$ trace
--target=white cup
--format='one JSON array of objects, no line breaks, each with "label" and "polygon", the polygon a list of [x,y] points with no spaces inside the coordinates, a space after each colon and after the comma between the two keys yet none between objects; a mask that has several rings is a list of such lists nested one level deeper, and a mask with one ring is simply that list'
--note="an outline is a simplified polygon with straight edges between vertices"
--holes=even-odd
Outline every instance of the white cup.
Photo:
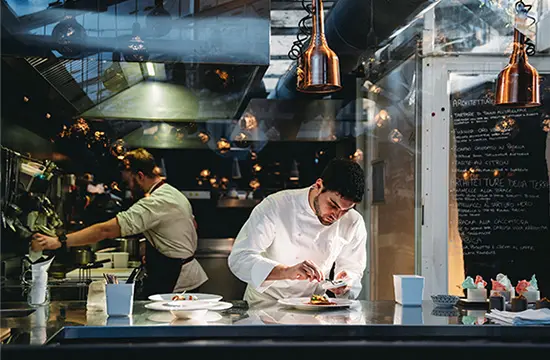
[{"label": "white cup", "polygon": [[114,268],[128,268],[129,253],[123,252],[114,252],[116,253],[111,253],[113,257],[113,264]]}]

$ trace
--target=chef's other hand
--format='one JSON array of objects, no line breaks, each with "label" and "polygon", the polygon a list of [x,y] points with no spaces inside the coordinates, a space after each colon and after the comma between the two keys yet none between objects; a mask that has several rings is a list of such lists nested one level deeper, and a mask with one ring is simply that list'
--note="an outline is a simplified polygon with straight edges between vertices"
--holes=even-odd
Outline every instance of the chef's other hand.
[{"label": "chef's other hand", "polygon": [[50,250],[55,250],[61,247],[61,242],[57,238],[37,233],[32,236],[32,240],[31,247],[33,251]]},{"label": "chef's other hand", "polygon": [[[348,292],[351,288],[349,285],[345,285],[345,286],[340,287],[329,290],[330,291],[334,294],[337,295],[343,295]],[[348,277],[348,273],[347,275],[346,271],[341,271],[335,276],[335,280],[344,279]]]},{"label": "chef's other hand", "polygon": [[309,280],[310,282],[315,280],[320,281],[324,280],[324,274],[314,262],[310,260],[307,260],[300,263],[290,267],[286,269],[287,276],[286,277],[287,279],[296,280]]}]

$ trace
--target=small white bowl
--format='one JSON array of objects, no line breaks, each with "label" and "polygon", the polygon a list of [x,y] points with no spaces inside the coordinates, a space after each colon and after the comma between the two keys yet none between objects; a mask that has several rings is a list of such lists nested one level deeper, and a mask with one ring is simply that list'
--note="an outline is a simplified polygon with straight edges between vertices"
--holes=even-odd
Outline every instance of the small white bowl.
[{"label": "small white bowl", "polygon": [[209,309],[191,310],[187,310],[181,309],[183,310],[170,310],[173,316],[174,316],[179,319],[186,320],[194,320],[203,318],[207,313]]}]

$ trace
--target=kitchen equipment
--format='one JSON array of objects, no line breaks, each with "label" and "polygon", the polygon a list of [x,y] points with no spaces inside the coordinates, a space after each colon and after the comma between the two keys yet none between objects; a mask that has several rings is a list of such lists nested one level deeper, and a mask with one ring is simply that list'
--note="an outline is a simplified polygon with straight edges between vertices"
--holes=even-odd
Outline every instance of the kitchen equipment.
[{"label": "kitchen equipment", "polygon": [[143,264],[134,269],[127,280],[126,283],[132,283],[136,281],[137,278],[138,280],[141,276],[145,269],[145,265]]},{"label": "kitchen equipment", "polygon": [[113,257],[111,253],[97,253],[96,251],[96,261],[99,261],[107,259],[111,262],[104,265],[102,266],[108,268],[113,268]]},{"label": "kitchen equipment", "polygon": [[[96,281],[94,280],[99,280],[104,281],[103,273],[108,272],[117,276],[120,281],[126,281],[129,277],[133,269],[114,269],[96,268],[92,268],[89,272],[90,279]],[[80,269],[76,269],[71,271],[66,274],[66,278],[68,282],[79,282],[79,275]],[[136,282],[138,281],[136,278]]]},{"label": "kitchen equipment", "polygon": [[111,253],[113,257],[113,268],[128,268],[128,264],[129,254],[125,252],[113,252],[115,253]]},{"label": "kitchen equipment", "polygon": [[140,242],[147,240],[144,238],[129,237],[131,238],[120,238],[114,239],[119,242],[118,251],[124,253],[128,253],[128,261],[139,261],[141,257],[140,256]]},{"label": "kitchen equipment", "polygon": [[[92,283],[92,269],[96,269],[102,267],[104,263],[110,262],[110,259],[102,259],[104,260],[90,262],[84,265],[80,265],[78,269],[78,283],[82,285]],[[87,288],[83,286],[79,287],[79,299],[84,299],[86,294]]]},{"label": "kitchen equipment", "polygon": [[75,264],[77,265],[84,266],[95,261],[95,255],[91,249],[89,248],[79,248],[74,250],[74,254]]},{"label": "kitchen equipment", "polygon": [[106,308],[108,316],[127,316],[131,315],[133,311],[134,287],[134,283],[128,284],[121,283],[123,284],[115,283],[117,284],[106,284]]},{"label": "kitchen equipment", "polygon": [[336,280],[325,280],[322,284],[322,288],[326,290],[336,289],[337,288],[342,287],[347,285],[347,279],[340,279]]}]

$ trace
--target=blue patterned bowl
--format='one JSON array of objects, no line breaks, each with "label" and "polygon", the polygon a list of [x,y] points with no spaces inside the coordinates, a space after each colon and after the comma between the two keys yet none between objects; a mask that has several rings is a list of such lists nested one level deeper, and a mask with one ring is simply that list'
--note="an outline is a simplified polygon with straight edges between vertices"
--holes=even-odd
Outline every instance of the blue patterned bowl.
[{"label": "blue patterned bowl", "polygon": [[454,295],[433,295],[431,296],[432,300],[437,307],[453,307],[459,301],[459,297]]}]

